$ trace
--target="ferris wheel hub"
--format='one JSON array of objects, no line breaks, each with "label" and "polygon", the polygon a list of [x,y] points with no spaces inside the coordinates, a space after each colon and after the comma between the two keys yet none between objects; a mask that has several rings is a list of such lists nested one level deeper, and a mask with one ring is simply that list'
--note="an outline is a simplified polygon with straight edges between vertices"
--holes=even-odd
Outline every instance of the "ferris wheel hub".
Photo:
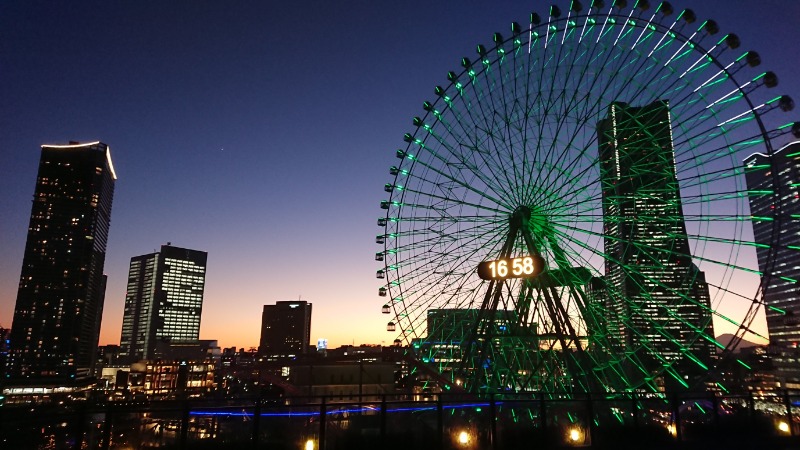
[{"label": "ferris wheel hub", "polygon": [[531,208],[527,206],[523,205],[516,208],[509,218],[512,229],[514,228],[521,229],[526,227],[531,217]]}]

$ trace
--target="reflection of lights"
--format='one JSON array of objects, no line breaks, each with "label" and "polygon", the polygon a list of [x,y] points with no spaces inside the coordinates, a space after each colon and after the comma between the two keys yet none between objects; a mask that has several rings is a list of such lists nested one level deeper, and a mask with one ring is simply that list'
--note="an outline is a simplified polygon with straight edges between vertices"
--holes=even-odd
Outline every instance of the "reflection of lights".
[{"label": "reflection of lights", "polygon": [[458,435],[458,440],[459,444],[464,445],[465,445],[469,444],[470,438],[469,434],[465,431],[461,431]]},{"label": "reflection of lights", "polygon": [[782,421],[778,423],[778,430],[784,433],[788,433],[790,430],[789,424],[787,422],[783,421]]},{"label": "reflection of lights", "polygon": [[668,424],[667,427],[667,431],[668,431],[670,435],[675,436],[677,435],[677,431],[675,425],[673,424]]},{"label": "reflection of lights", "polygon": [[314,450],[314,441],[310,439],[306,441],[304,448],[304,450]]}]

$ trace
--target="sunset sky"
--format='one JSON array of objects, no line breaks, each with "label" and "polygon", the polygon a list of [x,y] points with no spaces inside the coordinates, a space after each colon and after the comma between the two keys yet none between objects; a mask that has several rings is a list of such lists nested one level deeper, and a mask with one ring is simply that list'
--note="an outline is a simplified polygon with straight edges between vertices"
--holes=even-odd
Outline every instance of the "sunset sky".
[{"label": "sunset sky", "polygon": [[[105,271],[109,277],[100,344],[119,344],[129,258],[152,252],[165,243],[209,252],[201,338],[218,340],[222,347],[258,346],[262,305],[277,301],[301,299],[313,303],[312,340],[327,338],[331,347],[353,343],[391,343],[396,334],[387,332],[375,278],[376,224],[395,152],[433,90],[478,43],[490,44],[493,31],[505,32],[513,20],[525,24],[532,9],[544,15],[550,2],[526,1],[337,1],[187,1],[87,2],[6,1],[0,7],[0,180],[0,326],[11,327],[41,144],[100,141],[110,145],[117,179]],[[715,18],[723,33],[735,32],[745,48],[760,52],[764,69],[776,72],[781,80],[779,91],[800,100],[800,30],[795,23],[800,14],[800,3],[786,0],[674,0],[675,9],[693,8],[699,19]],[[766,328],[761,315],[755,328]]]}]

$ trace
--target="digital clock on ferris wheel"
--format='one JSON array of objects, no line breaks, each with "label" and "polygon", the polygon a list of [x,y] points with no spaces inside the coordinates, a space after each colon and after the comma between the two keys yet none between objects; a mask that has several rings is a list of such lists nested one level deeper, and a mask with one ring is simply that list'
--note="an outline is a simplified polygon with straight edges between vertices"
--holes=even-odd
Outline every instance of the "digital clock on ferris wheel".
[{"label": "digital clock on ferris wheel", "polygon": [[530,278],[538,276],[544,270],[544,259],[540,256],[530,255],[511,258],[503,258],[495,260],[485,261],[479,263],[477,271],[480,278],[484,280],[503,280],[513,278]]}]

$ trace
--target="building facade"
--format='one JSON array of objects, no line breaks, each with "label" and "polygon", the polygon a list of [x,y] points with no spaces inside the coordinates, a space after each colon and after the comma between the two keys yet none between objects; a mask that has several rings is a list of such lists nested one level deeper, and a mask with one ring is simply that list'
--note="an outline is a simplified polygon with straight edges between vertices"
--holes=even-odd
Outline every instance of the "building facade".
[{"label": "building facade", "polygon": [[0,327],[0,380],[5,380],[6,378],[8,356],[10,345],[10,329]]},{"label": "building facade", "polygon": [[704,374],[715,354],[711,341],[702,335],[714,340],[709,291],[704,274],[693,264],[683,213],[672,139],[669,105],[667,101],[658,101],[641,107],[632,107],[624,103],[615,103],[610,106],[608,116],[598,123],[598,135],[604,235],[604,251],[607,255],[603,280],[606,325],[616,346],[642,356],[630,370],[629,374],[663,372],[665,384],[688,385]]},{"label": "building facade", "polygon": [[181,343],[196,342],[199,338],[200,324],[204,291],[207,256],[206,252],[176,247],[169,245],[162,245],[159,252],[138,256],[131,259],[125,303],[120,346],[120,357],[124,362],[156,359],[159,343]]},{"label": "building facade", "polygon": [[776,378],[783,388],[800,389],[800,300],[800,260],[799,256],[800,246],[800,159],[800,142],[793,142],[769,156],[757,152],[744,160],[745,171],[755,242],[760,245],[756,248],[759,269],[762,273],[762,292],[770,341],[770,352]]},{"label": "building facade", "polygon": [[40,160],[10,339],[9,368],[7,378],[14,380],[50,380],[54,382],[79,380],[92,374],[96,356],[105,291],[106,280],[103,273],[116,175],[112,164],[109,146],[99,142],[84,144],[72,142],[68,145],[42,145]]},{"label": "building facade", "polygon": [[214,387],[214,377],[217,365],[211,360],[197,359],[199,360],[167,361],[143,361],[132,364],[129,372],[122,376],[127,379],[127,384],[131,393],[136,394],[143,394],[151,398],[200,397],[210,392]]},{"label": "building facade", "polygon": [[291,358],[307,354],[310,343],[310,337],[312,304],[305,301],[279,301],[274,305],[263,305],[262,324],[259,351],[261,355],[271,358]]},{"label": "building facade", "polygon": [[307,395],[315,398],[324,397],[327,403],[380,402],[385,396],[395,393],[395,377],[398,370],[397,364],[391,362],[375,361],[337,361],[333,362],[318,363],[311,365],[300,365],[292,368],[289,377],[289,382],[297,391],[297,395]]}]

